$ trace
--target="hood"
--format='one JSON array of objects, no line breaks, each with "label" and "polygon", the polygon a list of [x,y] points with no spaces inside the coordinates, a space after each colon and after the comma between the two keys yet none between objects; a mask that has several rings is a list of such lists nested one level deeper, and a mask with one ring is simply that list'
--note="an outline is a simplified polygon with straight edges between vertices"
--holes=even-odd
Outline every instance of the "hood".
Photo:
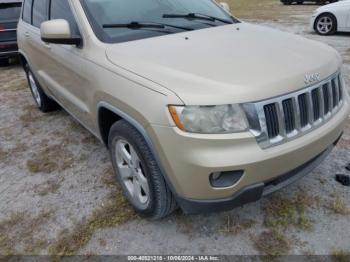
[{"label": "hood", "polygon": [[106,51],[107,58],[115,65],[155,82],[178,95],[186,105],[211,105],[257,101],[288,93],[303,88],[305,75],[319,73],[322,79],[326,78],[337,71],[340,67],[341,59],[335,50],[323,44],[294,35],[271,29],[246,23],[241,23],[188,32],[175,34],[110,45]]},{"label": "hood", "polygon": [[350,5],[350,0],[346,0],[344,1],[340,1],[326,5],[323,6],[318,8],[316,11],[320,11],[329,9],[330,8],[334,8],[349,7]]}]

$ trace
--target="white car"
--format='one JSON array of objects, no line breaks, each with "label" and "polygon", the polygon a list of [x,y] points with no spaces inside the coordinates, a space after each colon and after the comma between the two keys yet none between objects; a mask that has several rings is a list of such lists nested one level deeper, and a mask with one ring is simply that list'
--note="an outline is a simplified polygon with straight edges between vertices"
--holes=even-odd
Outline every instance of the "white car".
[{"label": "white car", "polygon": [[342,1],[323,6],[317,9],[312,16],[311,23],[312,29],[314,29],[318,34],[323,35],[331,35],[337,32],[350,32],[350,0],[345,0],[347,1]]}]

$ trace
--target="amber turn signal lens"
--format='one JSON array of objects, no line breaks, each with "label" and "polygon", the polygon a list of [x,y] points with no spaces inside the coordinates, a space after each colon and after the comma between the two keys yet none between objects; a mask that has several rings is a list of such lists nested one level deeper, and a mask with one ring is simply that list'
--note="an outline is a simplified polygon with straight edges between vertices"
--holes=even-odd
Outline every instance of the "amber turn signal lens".
[{"label": "amber turn signal lens", "polygon": [[169,111],[175,123],[178,128],[184,131],[185,130],[184,126],[181,121],[176,109],[177,108],[173,106],[169,106]]}]

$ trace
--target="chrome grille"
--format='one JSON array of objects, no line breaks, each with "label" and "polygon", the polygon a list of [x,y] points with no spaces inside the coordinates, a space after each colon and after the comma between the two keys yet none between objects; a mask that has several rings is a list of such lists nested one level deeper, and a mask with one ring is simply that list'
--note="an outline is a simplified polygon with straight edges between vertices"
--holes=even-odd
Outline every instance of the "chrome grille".
[{"label": "chrome grille", "polygon": [[264,148],[272,146],[286,142],[307,133],[321,125],[329,119],[339,110],[343,103],[343,97],[342,82],[340,73],[336,73],[335,75],[317,84],[287,95],[255,103],[249,103],[244,105],[251,131],[257,138],[258,143]]}]

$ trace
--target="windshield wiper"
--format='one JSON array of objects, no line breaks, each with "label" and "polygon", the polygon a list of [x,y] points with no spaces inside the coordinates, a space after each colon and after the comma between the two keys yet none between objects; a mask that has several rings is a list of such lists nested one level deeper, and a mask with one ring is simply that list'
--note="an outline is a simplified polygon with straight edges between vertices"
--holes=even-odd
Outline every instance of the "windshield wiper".
[{"label": "windshield wiper", "polygon": [[147,23],[133,22],[129,22],[131,23],[121,24],[103,24],[102,27],[105,28],[127,28],[135,30],[146,28],[153,28],[160,29],[164,29],[167,27],[175,28],[178,29],[188,31],[195,30],[192,28],[179,26],[168,24],[159,23],[153,22]]},{"label": "windshield wiper", "polygon": [[165,14],[164,13],[163,18],[177,18],[194,19],[205,20],[214,22],[215,21],[219,21],[223,23],[229,24],[233,24],[233,21],[228,20],[212,16],[204,14],[196,13],[190,13],[186,14]]}]

